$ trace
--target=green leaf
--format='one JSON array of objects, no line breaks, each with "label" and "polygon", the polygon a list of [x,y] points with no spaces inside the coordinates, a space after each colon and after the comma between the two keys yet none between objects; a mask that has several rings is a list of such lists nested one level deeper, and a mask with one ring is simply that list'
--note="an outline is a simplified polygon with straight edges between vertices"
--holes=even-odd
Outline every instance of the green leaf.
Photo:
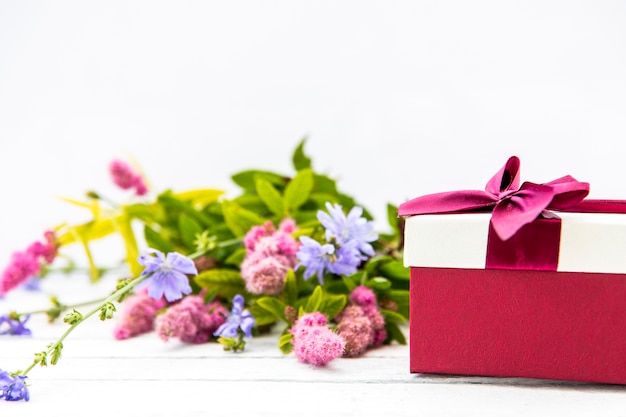
[{"label": "green leaf", "polygon": [[402,261],[398,260],[394,260],[381,266],[380,270],[381,274],[389,278],[395,279],[406,280],[410,280],[410,269],[403,265]]},{"label": "green leaf", "polygon": [[259,305],[253,304],[248,307],[249,311],[254,316],[256,326],[263,326],[272,324],[277,321],[275,316],[270,312],[266,310]]},{"label": "green leaf", "polygon": [[296,171],[311,167],[311,160],[304,152],[304,146],[307,139],[305,136],[301,141],[296,148],[293,154],[292,159],[293,165]]},{"label": "green leaf", "polygon": [[[360,285],[364,285],[367,279],[368,275],[369,274],[365,271],[357,271],[357,272],[353,274],[348,277],[343,276],[342,278],[350,290],[351,291],[355,288]],[[348,286],[348,283],[345,281],[351,281],[351,285]]]},{"label": "green leaf", "polygon": [[323,291],[321,286],[317,285],[312,293],[309,297],[305,306],[304,309],[307,313],[318,311],[321,305],[323,296]]},{"label": "green leaf", "polygon": [[367,281],[366,286],[375,290],[383,291],[390,288],[392,284],[389,280],[383,277],[375,277]]},{"label": "green leaf", "polygon": [[369,259],[365,265],[365,269],[369,275],[378,275],[378,269],[384,264],[394,260],[393,256],[385,255],[378,255],[380,256],[375,256]]},{"label": "green leaf", "polygon": [[216,268],[214,269],[206,270],[197,275],[194,279],[198,285],[204,288],[207,288],[213,285],[219,285],[242,286],[245,284],[238,270],[230,269],[220,269]]},{"label": "green leaf", "polygon": [[287,305],[293,306],[297,299],[298,294],[297,281],[295,273],[293,269],[289,269],[286,274],[284,287],[283,292],[285,296],[285,300]]},{"label": "green leaf", "polygon": [[341,312],[344,308],[347,303],[347,296],[344,294],[325,294],[318,310],[325,315],[331,320]]},{"label": "green leaf", "polygon": [[155,215],[159,207],[154,203],[150,204],[137,203],[135,204],[124,205],[124,212],[130,217],[134,219],[139,219],[145,222],[153,222]]},{"label": "green leaf", "polygon": [[314,185],[315,193],[326,194],[332,196],[332,202],[335,202],[337,199],[336,195],[338,194],[337,190],[336,181],[332,179],[325,175],[318,174],[314,174]]},{"label": "green leaf", "polygon": [[178,225],[180,234],[183,241],[186,247],[192,252],[196,250],[196,246],[195,242],[197,235],[200,235],[203,231],[202,226],[196,221],[192,218],[185,214],[183,214],[178,217]]},{"label": "green leaf", "polygon": [[289,333],[285,333],[280,337],[279,342],[279,348],[282,353],[287,354],[291,353],[293,349],[292,341],[293,339],[293,334]]},{"label": "green leaf", "polygon": [[385,328],[388,334],[387,340],[390,342],[395,341],[402,345],[406,345],[406,339],[402,331],[397,324],[393,323],[386,323]]},{"label": "green leaf", "polygon": [[132,275],[139,276],[143,270],[143,267],[138,263],[139,251],[133,228],[131,224],[132,220],[129,216],[123,215],[117,217],[115,222],[118,230],[124,241],[124,245],[126,250],[126,260]]},{"label": "green leaf", "polygon": [[397,304],[398,309],[398,313],[403,315],[405,317],[409,317],[410,312],[410,292],[407,290],[398,290],[394,289],[386,292],[386,296]]},{"label": "green leaf", "polygon": [[209,217],[203,212],[196,210],[191,203],[178,199],[170,191],[166,191],[157,196],[157,202],[167,213],[175,213],[178,211],[185,213],[191,217],[204,227],[209,227],[212,222],[211,218]]},{"label": "green leaf", "polygon": [[253,226],[262,224],[266,221],[255,212],[247,210],[231,202],[225,201],[222,205],[224,219],[231,232],[237,237],[243,237]]},{"label": "green leaf", "polygon": [[400,314],[389,310],[381,309],[380,311],[383,316],[384,316],[385,320],[385,322],[392,323],[403,323],[407,321],[407,318]]},{"label": "green leaf", "polygon": [[256,189],[257,193],[261,199],[270,211],[274,214],[281,217],[284,213],[284,206],[282,196],[270,182],[266,180],[261,178],[257,178],[256,183]]},{"label": "green leaf", "polygon": [[313,210],[316,214],[319,209],[326,210],[326,202],[333,203],[337,203],[339,201],[335,195],[326,193],[312,192],[310,195],[308,200],[304,207],[301,207],[301,210],[307,209],[308,210],[312,208],[309,206],[314,206],[315,210]]},{"label": "green leaf", "polygon": [[[102,238],[116,232],[115,221],[116,218],[102,218],[104,219],[94,220],[75,226],[69,227],[66,232],[58,236],[57,240],[60,245],[67,245],[73,243],[78,242],[82,239],[89,241]],[[79,235],[81,239],[77,238]]]},{"label": "green leaf", "polygon": [[254,191],[256,186],[256,179],[260,177],[281,188],[285,185],[286,180],[284,176],[272,172],[259,170],[245,170],[231,176],[231,179],[242,188],[247,191]]},{"label": "green leaf", "polygon": [[148,246],[166,253],[174,251],[173,246],[158,233],[148,226],[146,225],[144,228],[144,237]]},{"label": "green leaf", "polygon": [[307,168],[299,171],[293,179],[286,185],[284,196],[284,203],[288,212],[295,212],[300,206],[306,202],[310,195],[313,187],[313,174],[311,168]]},{"label": "green leaf", "polygon": [[224,194],[224,190],[212,189],[196,189],[187,191],[174,193],[174,197],[184,201],[190,202],[194,207],[198,208],[202,208],[211,203],[217,201],[220,196]]},{"label": "green leaf", "polygon": [[287,322],[285,315],[285,304],[276,298],[272,297],[260,297],[256,302],[259,306],[273,314],[276,318]]},{"label": "green leaf", "polygon": [[400,231],[399,225],[402,219],[398,217],[398,207],[391,204],[387,204],[387,219],[389,224],[393,231],[393,236],[399,237]]},{"label": "green leaf", "polygon": [[217,289],[217,294],[225,298],[231,298],[238,294],[245,293],[245,284],[238,270],[230,269],[217,269],[210,269],[202,272],[194,278],[195,283],[202,288],[213,289]]},{"label": "green leaf", "polygon": [[224,262],[229,265],[231,265],[239,267],[243,261],[245,257],[246,253],[246,248],[244,247],[240,247],[233,251],[227,258]]}]

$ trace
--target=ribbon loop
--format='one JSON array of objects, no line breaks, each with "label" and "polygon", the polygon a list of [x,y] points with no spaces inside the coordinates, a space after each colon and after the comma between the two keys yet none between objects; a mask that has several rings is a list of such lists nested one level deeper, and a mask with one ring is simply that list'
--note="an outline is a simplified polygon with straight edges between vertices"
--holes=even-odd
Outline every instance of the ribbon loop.
[{"label": "ribbon loop", "polygon": [[568,175],[543,184],[537,184],[525,181],[520,188],[520,161],[518,157],[512,155],[506,163],[488,182],[484,191],[476,190],[463,190],[431,194],[415,198],[400,205],[398,211],[398,216],[404,216],[424,214],[437,214],[473,211],[478,210],[488,210],[492,211],[491,223],[499,237],[503,240],[509,239],[523,226],[535,220],[545,210],[565,210],[578,204],[589,194],[589,184],[585,182],[580,182]]}]

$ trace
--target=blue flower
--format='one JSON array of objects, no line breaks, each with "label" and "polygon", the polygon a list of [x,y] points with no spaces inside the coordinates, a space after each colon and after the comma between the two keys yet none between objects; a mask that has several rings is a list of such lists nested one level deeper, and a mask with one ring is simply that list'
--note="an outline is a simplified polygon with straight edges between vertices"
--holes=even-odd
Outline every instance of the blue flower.
[{"label": "blue flower", "polygon": [[330,272],[339,275],[350,275],[356,271],[362,259],[356,245],[357,241],[351,241],[337,248],[333,245],[328,243],[323,245],[308,236],[300,236],[301,245],[296,255],[299,262],[295,267],[296,271],[301,266],[305,266],[304,279],[307,280],[316,273],[320,285],[323,285],[323,277],[326,272]]},{"label": "blue flower", "polygon": [[183,294],[190,294],[192,291],[187,274],[197,275],[198,271],[192,260],[176,252],[169,252],[166,257],[161,251],[150,249],[139,257],[139,263],[147,268],[141,274],[149,276],[136,287],[141,288],[148,287],[148,295],[155,299],[160,300],[164,295],[168,303],[182,298]]},{"label": "blue flower", "polygon": [[28,390],[24,382],[26,376],[11,376],[8,372],[0,370],[0,400],[4,399],[6,401],[17,401],[22,400],[29,401],[30,395]]},{"label": "blue flower", "polygon": [[[340,205],[327,202],[326,204],[329,214],[320,210],[316,216],[325,228],[326,238],[329,242],[335,241],[340,245],[344,245],[352,241],[356,242],[356,248],[362,253],[371,257],[375,254],[373,247],[370,243],[378,239],[378,234],[373,231],[374,223],[361,216],[363,212],[362,207],[354,206],[350,211],[347,216]],[[362,256],[362,260],[367,259]]]},{"label": "blue flower", "polygon": [[356,241],[349,241],[336,249],[335,256],[328,266],[329,272],[339,275],[343,275],[347,276],[356,272],[363,258],[360,253],[357,246],[358,242]]},{"label": "blue flower", "polygon": [[300,236],[300,242],[302,243],[296,255],[298,262],[295,267],[296,271],[301,266],[305,266],[304,279],[308,280],[312,275],[316,274],[319,282],[323,284],[323,275],[328,270],[328,266],[335,249],[333,245],[329,244],[322,244],[307,236]]},{"label": "blue flower", "polygon": [[214,333],[214,335],[229,338],[236,338],[238,334],[238,329],[242,330],[248,339],[252,336],[251,331],[256,321],[248,309],[244,309],[244,297],[238,294],[234,297],[231,312],[227,319]]},{"label": "blue flower", "polygon": [[41,278],[36,276],[34,276],[29,279],[23,284],[23,288],[29,291],[40,291],[41,289]]},{"label": "blue flower", "polygon": [[31,330],[25,327],[26,322],[30,319],[30,315],[26,315],[22,322],[19,318],[13,317],[9,314],[0,315],[0,335],[12,335],[29,336],[32,334]]}]

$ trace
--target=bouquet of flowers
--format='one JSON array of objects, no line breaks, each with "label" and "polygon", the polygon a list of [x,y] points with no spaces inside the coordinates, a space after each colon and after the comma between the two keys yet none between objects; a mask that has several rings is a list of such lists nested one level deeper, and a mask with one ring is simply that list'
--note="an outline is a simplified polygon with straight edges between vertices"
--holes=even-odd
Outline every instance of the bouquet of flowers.
[{"label": "bouquet of flowers", "polygon": [[[65,305],[54,297],[49,308],[42,310],[51,322],[61,318],[69,326],[59,339],[35,354],[32,362],[26,368],[12,372],[0,370],[0,399],[11,401],[29,400],[26,376],[36,366],[54,365],[59,361],[65,340],[75,328],[95,314],[102,320],[116,319],[113,337],[122,340],[155,331],[164,342],[174,337],[185,343],[219,342],[226,351],[242,352],[249,339],[279,326],[278,350],[314,367],[322,367],[338,357],[358,357],[369,349],[391,343],[406,343],[400,324],[407,321],[409,272],[402,264],[402,219],[397,216],[397,207],[387,204],[390,232],[384,234],[375,232],[372,216],[350,196],[340,191],[335,180],[313,170],[312,163],[304,150],[305,140],[301,140],[293,153],[294,175],[252,169],[235,173],[231,178],[240,189],[239,195],[229,199],[222,190],[209,188],[175,192],[168,189],[157,194],[151,190],[141,170],[121,160],[112,161],[109,168],[113,182],[134,197],[127,203],[114,203],[91,190],[82,201],[67,199],[70,203],[89,209],[93,218],[82,224],[64,224],[44,233],[44,241],[33,242],[26,250],[15,252],[0,277],[0,297],[17,288],[45,278],[65,247],[78,244],[84,249],[92,280],[99,280],[105,269],[95,264],[89,243],[113,234],[120,234],[124,243],[124,274],[107,298],[87,304],[89,311],[81,312],[78,305]],[[28,312],[11,311],[0,316],[0,335],[30,335]],[[64,268],[72,271],[71,263]]]}]

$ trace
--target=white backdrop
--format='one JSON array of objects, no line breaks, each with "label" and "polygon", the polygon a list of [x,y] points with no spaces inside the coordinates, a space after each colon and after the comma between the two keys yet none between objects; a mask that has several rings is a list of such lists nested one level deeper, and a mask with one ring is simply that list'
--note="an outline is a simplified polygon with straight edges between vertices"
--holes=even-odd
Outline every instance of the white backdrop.
[{"label": "white backdrop", "polygon": [[522,179],[543,182],[567,174],[591,183],[591,197],[624,198],[622,146],[626,131],[626,3],[606,0],[472,1],[226,1],[0,1],[0,263],[53,225],[82,218],[83,213],[55,199],[58,195],[80,198],[87,189],[95,189],[118,199],[125,196],[109,184],[107,165],[111,158],[132,156],[140,163],[156,190],[209,186],[234,190],[229,175],[245,168],[271,169],[291,174],[290,156],[296,143],[307,134],[306,149],[317,169],[340,179],[339,185],[376,215],[382,231],[386,202],[397,204],[422,194],[453,189],[481,188],[512,154],[522,159]]}]

